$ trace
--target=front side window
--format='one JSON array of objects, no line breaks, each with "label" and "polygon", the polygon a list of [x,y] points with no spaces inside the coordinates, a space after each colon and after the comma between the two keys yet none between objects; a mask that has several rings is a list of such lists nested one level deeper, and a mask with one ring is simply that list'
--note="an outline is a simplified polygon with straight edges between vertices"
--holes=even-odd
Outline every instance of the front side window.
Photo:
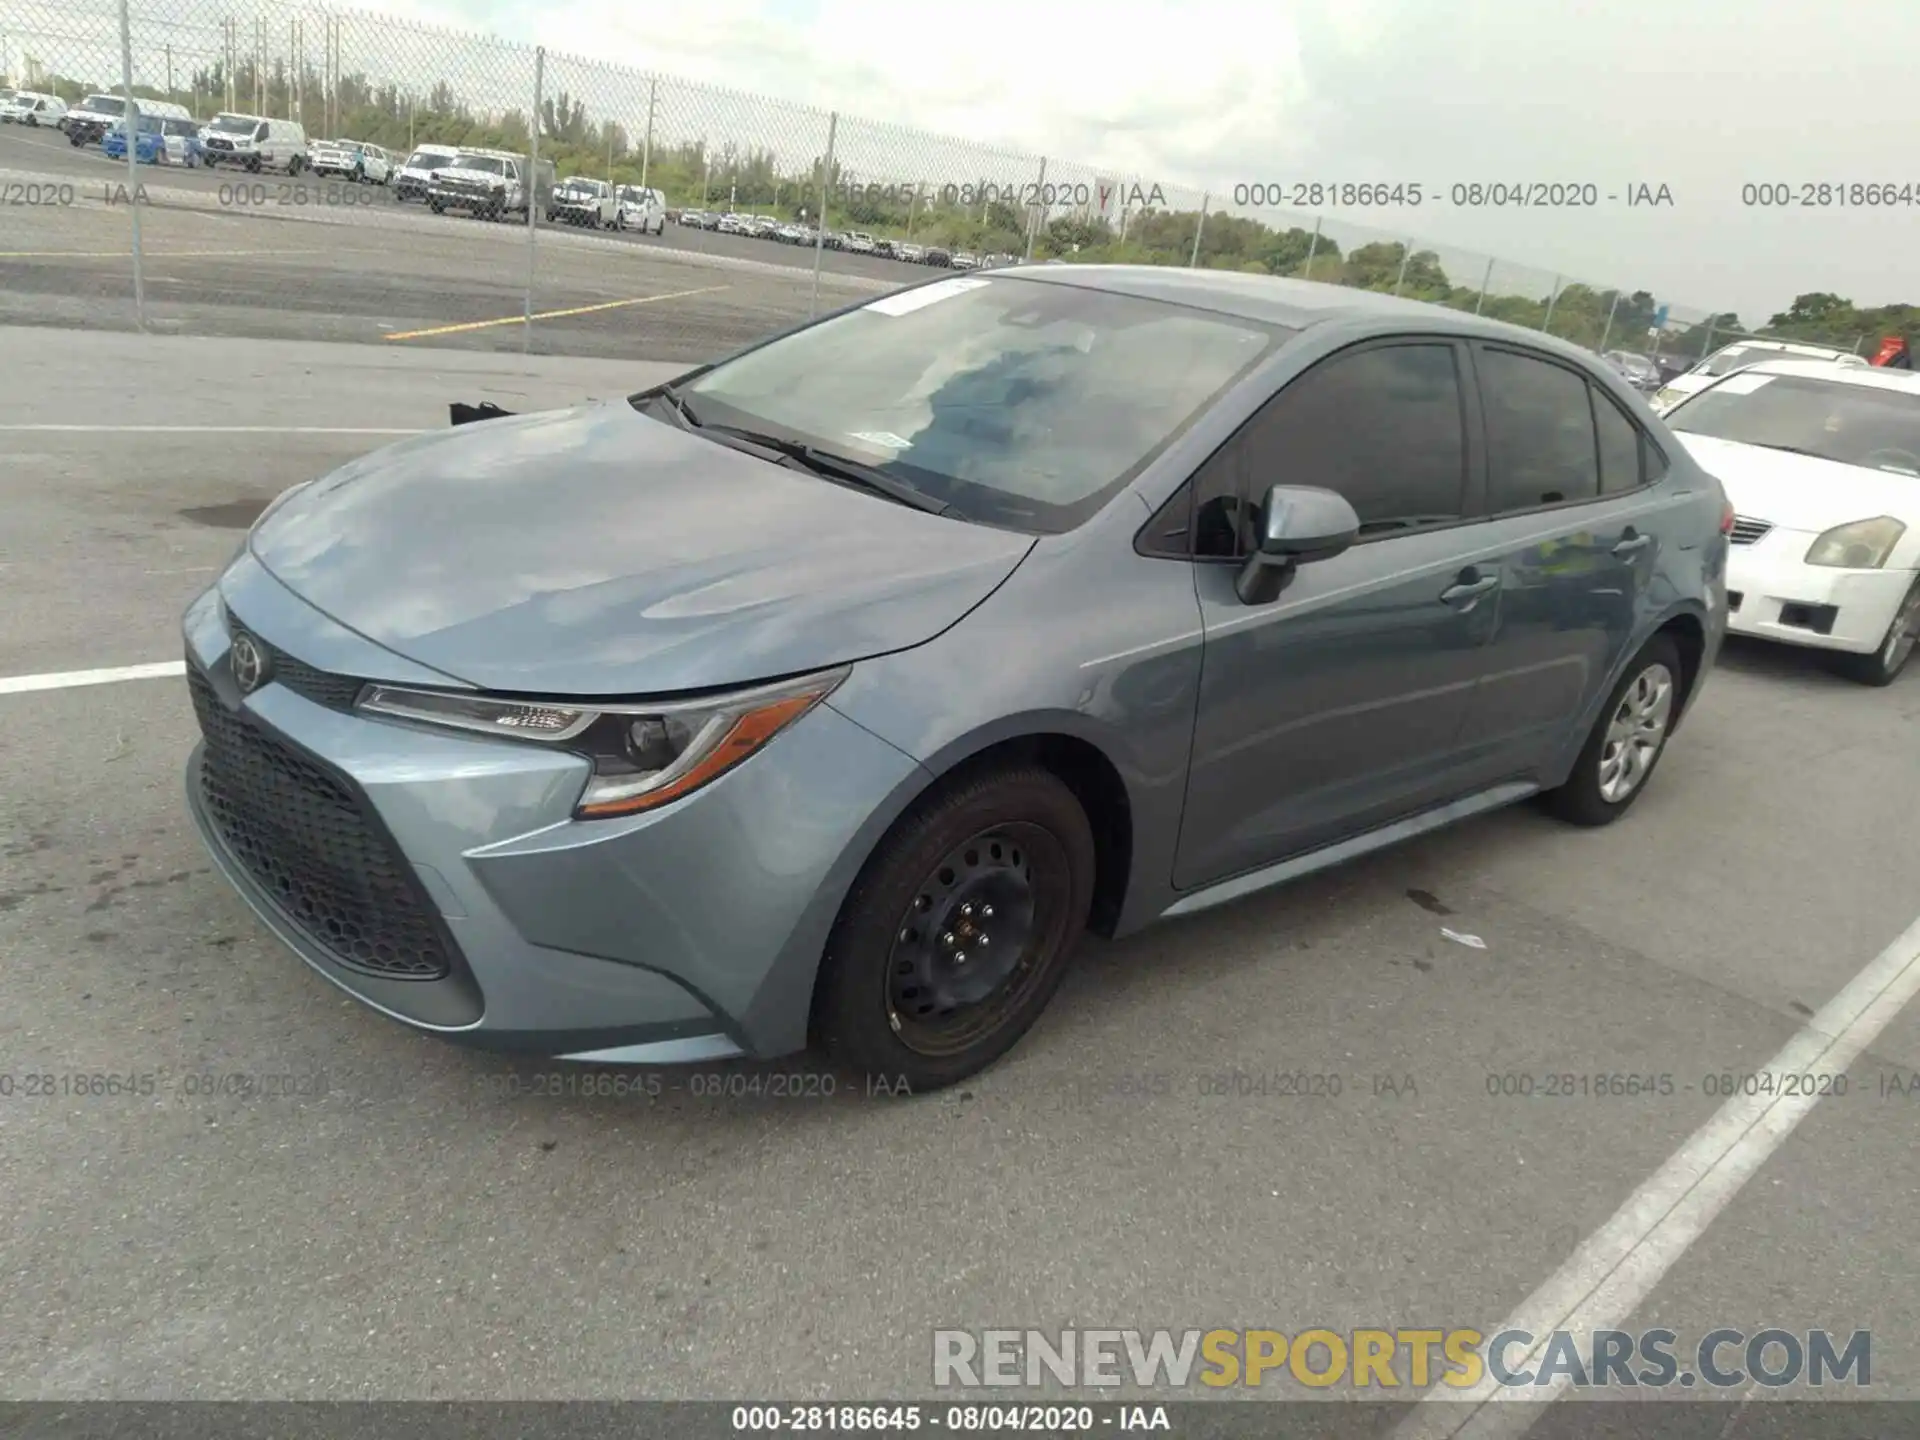
[{"label": "front side window", "polygon": [[[1192,483],[1191,554],[1204,559],[1240,558],[1251,551],[1256,513],[1267,489],[1278,484],[1334,489],[1352,504],[1368,537],[1457,522],[1464,514],[1467,457],[1461,388],[1453,345],[1443,342],[1398,342],[1335,355],[1287,383],[1247,425],[1200,469]],[[1151,547],[1159,554],[1184,521],[1175,502],[1151,530]]]},{"label": "front side window", "polygon": [[1920,475],[1920,391],[1887,385],[1848,383],[1797,375],[1750,374],[1734,376],[1692,397],[1666,418],[1673,431],[1781,450],[1899,474]]},{"label": "front side window", "polygon": [[1486,424],[1488,451],[1488,510],[1495,515],[1594,498],[1600,493],[1595,422],[1589,399],[1589,382],[1581,375],[1558,364],[1509,351],[1481,347],[1477,365]]},{"label": "front side window", "polygon": [[1011,278],[963,277],[901,291],[727,361],[680,388],[700,421],[803,441],[877,467],[951,505],[967,518],[1037,533],[1059,533],[1084,522],[1292,330],[1218,313],[1091,289]]}]

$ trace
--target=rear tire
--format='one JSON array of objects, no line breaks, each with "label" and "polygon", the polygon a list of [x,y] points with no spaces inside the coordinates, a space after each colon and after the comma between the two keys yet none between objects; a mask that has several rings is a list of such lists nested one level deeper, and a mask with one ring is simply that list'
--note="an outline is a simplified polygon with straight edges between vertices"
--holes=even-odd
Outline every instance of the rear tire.
[{"label": "rear tire", "polygon": [[1610,824],[1626,812],[1644,790],[1664,751],[1680,703],[1683,668],[1677,644],[1667,635],[1655,635],[1634,658],[1604,705],[1566,783],[1542,797],[1549,811],[1568,823],[1594,828]]},{"label": "rear tire", "polygon": [[1905,668],[1920,641],[1920,581],[1916,581],[1893,618],[1879,647],[1870,654],[1837,654],[1833,656],[1833,668],[1840,674],[1859,683],[1877,688],[1890,685]]},{"label": "rear tire", "polygon": [[1010,1050],[1036,1021],[1064,978],[1074,947],[1087,923],[1095,876],[1096,852],[1087,816],[1069,788],[1046,769],[1024,765],[977,770],[924,795],[881,841],[851,890],[824,950],[813,1009],[814,1032],[837,1060],[896,1091],[934,1091],[976,1074]]}]

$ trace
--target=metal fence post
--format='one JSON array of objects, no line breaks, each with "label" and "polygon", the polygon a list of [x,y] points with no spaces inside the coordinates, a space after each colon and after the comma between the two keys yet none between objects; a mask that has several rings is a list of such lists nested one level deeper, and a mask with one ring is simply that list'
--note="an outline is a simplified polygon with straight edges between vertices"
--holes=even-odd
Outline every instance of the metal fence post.
[{"label": "metal fence post", "polygon": [[1482,314],[1495,262],[1491,257],[1487,263],[1474,311],[1476,315]]},{"label": "metal fence post", "polygon": [[530,169],[523,183],[523,193],[527,206],[528,265],[525,298],[525,323],[523,329],[523,354],[530,353],[533,318],[533,299],[536,276],[538,217],[541,208],[535,192],[540,180],[539,163],[539,145],[543,106],[545,49],[536,46],[535,58],[533,104],[530,128]]},{"label": "metal fence post", "polygon": [[1197,268],[1198,259],[1204,227],[1210,203],[1210,191],[1203,194],[1202,204],[1199,210],[1193,242],[1191,249],[1188,268]]},{"label": "metal fence post", "polygon": [[837,111],[831,112],[826,148],[822,164],[819,204],[816,227],[815,251],[810,300],[809,319],[818,315],[818,292],[827,220],[827,203],[834,162],[834,154],[837,136]]},{"label": "metal fence post", "polygon": [[1561,277],[1556,273],[1553,282],[1553,286],[1543,319],[1542,331],[1549,334],[1552,317],[1562,285]]},{"label": "metal fence post", "polygon": [[1600,351],[1604,353],[1613,327],[1620,298],[1620,291],[1616,288],[1613,294],[1599,347]]},{"label": "metal fence post", "polygon": [[647,187],[657,99],[657,77],[650,77],[646,132],[643,144],[643,153],[640,185],[643,189]]},{"label": "metal fence post", "polygon": [[140,212],[140,184],[138,166],[138,125],[139,107],[133,95],[133,68],[128,0],[119,0],[118,15],[120,33],[127,163],[129,178],[129,206],[131,217],[131,247],[136,325],[143,333],[147,327],[144,299],[144,285]]},{"label": "metal fence post", "polygon": [[1411,257],[1415,241],[1410,239],[1403,244],[1403,255],[1399,268],[1393,293],[1396,297],[1400,296]]},{"label": "metal fence post", "polygon": [[1030,207],[1023,260],[1031,260],[1036,237],[1043,215],[1050,215],[1050,207],[1046,201],[1046,180],[1047,162],[1044,156],[1040,160],[1034,205]]},{"label": "metal fence post", "polygon": [[910,211],[906,239],[907,243],[911,244],[918,211],[923,197],[924,182],[916,183],[914,196]]},{"label": "metal fence post", "polygon": [[1316,224],[1310,241],[1309,252],[1303,264],[1302,279],[1310,279],[1312,266],[1323,224],[1323,217],[1316,217]]}]

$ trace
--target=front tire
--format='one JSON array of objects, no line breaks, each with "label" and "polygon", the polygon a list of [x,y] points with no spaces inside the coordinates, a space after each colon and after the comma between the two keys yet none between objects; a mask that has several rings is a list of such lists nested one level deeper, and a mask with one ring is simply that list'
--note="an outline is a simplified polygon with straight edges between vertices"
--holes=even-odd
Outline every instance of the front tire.
[{"label": "front tire", "polygon": [[1611,824],[1627,811],[1643,791],[1665,749],[1681,700],[1682,664],[1677,645],[1667,635],[1656,635],[1636,656],[1609,697],[1565,784],[1543,797],[1550,811],[1564,821],[1587,828]]},{"label": "front tire", "polygon": [[1060,984],[1089,914],[1095,874],[1095,847],[1088,819],[1069,787],[1045,769],[1026,765],[977,770],[931,792],[898,821],[867,862],[843,907],[823,954],[813,1013],[814,1031],[833,1057],[870,1078],[915,1092],[937,1090],[974,1075],[1008,1052],[1033,1025]]},{"label": "front tire", "polygon": [[1871,654],[1839,654],[1834,656],[1834,668],[1845,677],[1875,688],[1890,685],[1906,666],[1920,641],[1920,581],[1916,581],[1893,618],[1879,647]]}]

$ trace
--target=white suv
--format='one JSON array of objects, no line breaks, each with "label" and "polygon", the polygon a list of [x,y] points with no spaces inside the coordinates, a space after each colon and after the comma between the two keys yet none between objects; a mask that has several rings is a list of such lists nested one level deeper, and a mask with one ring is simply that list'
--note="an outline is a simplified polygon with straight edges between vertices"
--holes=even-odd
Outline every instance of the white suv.
[{"label": "white suv", "polygon": [[1866,361],[1854,354],[1831,347],[1763,339],[1737,341],[1725,346],[1691,369],[1667,382],[1651,399],[1655,412],[1664,415],[1681,402],[1724,376],[1766,360],[1826,361],[1847,365],[1866,366]]},{"label": "white suv", "polygon": [[549,223],[567,223],[595,229],[614,229],[618,218],[618,202],[612,186],[607,181],[576,176],[563,181],[552,190],[545,207],[545,217]]},{"label": "white suv", "polygon": [[643,234],[662,235],[666,222],[666,206],[663,194],[656,189],[630,185],[617,186],[618,211],[617,224],[621,230],[636,230]]}]

